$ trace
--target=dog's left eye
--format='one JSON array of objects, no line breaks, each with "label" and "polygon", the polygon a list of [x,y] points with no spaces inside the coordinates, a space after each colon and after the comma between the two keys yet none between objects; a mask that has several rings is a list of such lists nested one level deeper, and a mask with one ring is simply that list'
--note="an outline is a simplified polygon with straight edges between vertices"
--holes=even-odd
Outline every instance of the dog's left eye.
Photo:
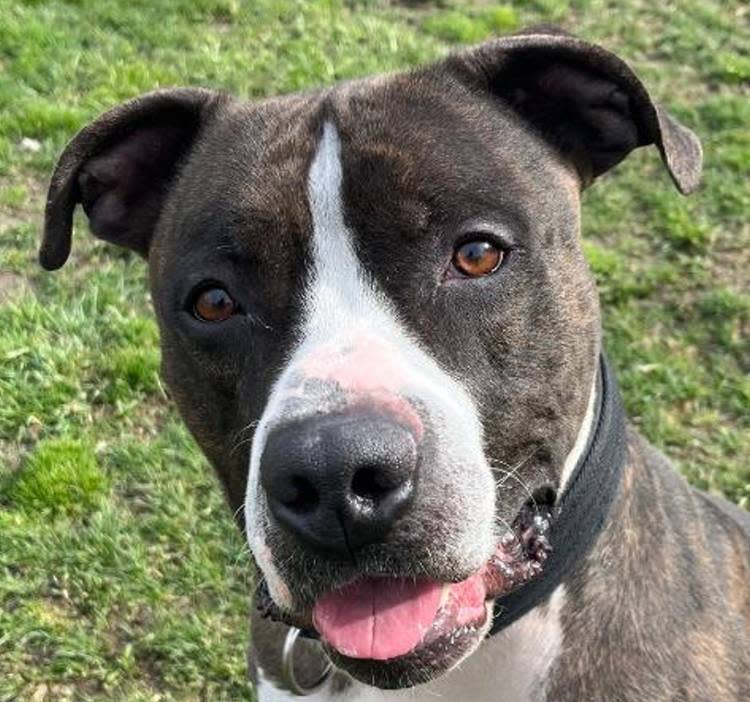
[{"label": "dog's left eye", "polygon": [[237,305],[233,299],[226,290],[217,286],[215,287],[208,287],[199,291],[194,300],[193,305],[193,313],[195,317],[201,321],[208,322],[216,322],[225,321],[237,312]]},{"label": "dog's left eye", "polygon": [[464,243],[455,250],[452,261],[454,268],[462,274],[468,277],[480,277],[488,275],[497,270],[503,261],[504,253],[494,242],[484,239],[476,239]]}]

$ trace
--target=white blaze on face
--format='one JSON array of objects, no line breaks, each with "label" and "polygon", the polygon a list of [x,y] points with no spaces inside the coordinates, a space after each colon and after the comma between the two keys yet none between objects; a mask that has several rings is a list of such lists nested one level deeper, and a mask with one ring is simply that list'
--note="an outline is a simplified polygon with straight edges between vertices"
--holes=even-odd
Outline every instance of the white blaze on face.
[{"label": "white blaze on face", "polygon": [[[289,418],[288,401],[306,399],[300,382],[307,377],[334,381],[348,394],[389,411],[411,425],[418,436],[422,424],[405,396],[417,398],[426,411],[435,430],[442,466],[438,480],[449,487],[454,502],[446,508],[446,519],[456,519],[455,540],[444,546],[477,566],[490,556],[495,546],[494,512],[495,502],[494,482],[482,449],[482,429],[474,403],[465,388],[442,370],[399,321],[391,303],[362,268],[354,249],[353,238],[343,218],[341,144],[334,125],[326,123],[308,176],[308,195],[313,228],[311,283],[305,297],[299,342],[272,390],[256,430],[251,453],[245,508],[247,538],[254,556],[267,580],[271,595],[280,607],[292,608],[292,594],[277,571],[267,539],[268,508],[260,483],[260,461],[270,429]],[[310,415],[318,409],[311,397]]]}]

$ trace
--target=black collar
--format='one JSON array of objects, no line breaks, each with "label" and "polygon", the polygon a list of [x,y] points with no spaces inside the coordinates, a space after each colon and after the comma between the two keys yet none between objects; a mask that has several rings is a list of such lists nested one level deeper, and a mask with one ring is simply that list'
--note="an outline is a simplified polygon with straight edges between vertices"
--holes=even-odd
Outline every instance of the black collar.
[{"label": "black collar", "polygon": [[601,354],[597,382],[597,408],[594,430],[582,458],[576,466],[561,497],[556,501],[548,534],[551,550],[540,575],[509,594],[495,600],[493,622],[488,637],[496,634],[546,599],[567,578],[574,567],[585,558],[603,527],[614,499],[619,489],[626,453],[626,437],[625,416],[615,377],[605,357]]}]

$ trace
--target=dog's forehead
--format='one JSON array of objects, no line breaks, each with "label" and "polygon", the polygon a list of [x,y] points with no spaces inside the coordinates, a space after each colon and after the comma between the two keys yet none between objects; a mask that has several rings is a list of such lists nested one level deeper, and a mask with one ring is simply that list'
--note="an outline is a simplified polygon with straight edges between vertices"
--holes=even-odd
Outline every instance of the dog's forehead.
[{"label": "dog's forehead", "polygon": [[369,245],[366,231],[389,232],[391,237],[421,236],[434,221],[480,215],[490,207],[512,210],[522,203],[533,202],[536,214],[544,211],[546,201],[551,203],[550,183],[568,179],[560,159],[550,157],[549,147],[531,133],[511,111],[481,97],[435,70],[361,79],[322,91],[255,102],[231,104],[206,134],[176,190],[180,208],[172,211],[173,235],[178,239],[188,236],[194,249],[202,240],[212,246],[218,233],[228,236],[241,248],[262,259],[269,258],[288,267],[291,246],[311,240],[312,226],[308,197],[310,168],[327,121],[334,125],[340,140],[343,205],[348,222],[365,247]]},{"label": "dog's forehead", "polygon": [[[457,208],[469,211],[481,204],[512,208],[519,206],[538,190],[540,197],[559,170],[560,161],[545,143],[508,107],[476,93],[439,70],[433,70],[382,77],[340,86],[329,97],[340,138],[345,206],[363,208],[370,199],[368,209],[379,205],[383,215],[405,209],[407,214],[429,216],[436,220],[455,213]],[[391,201],[384,194],[397,196]],[[351,201],[359,194],[359,203]]]}]

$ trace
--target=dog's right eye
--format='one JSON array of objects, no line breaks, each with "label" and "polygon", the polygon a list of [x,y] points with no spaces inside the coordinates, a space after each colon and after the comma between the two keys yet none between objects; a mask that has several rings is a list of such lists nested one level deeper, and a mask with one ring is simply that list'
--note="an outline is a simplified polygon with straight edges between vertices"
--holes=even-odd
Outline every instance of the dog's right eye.
[{"label": "dog's right eye", "polygon": [[455,250],[452,263],[455,269],[464,276],[474,278],[486,276],[496,271],[503,261],[505,254],[494,242],[484,239],[478,239],[465,242]]},{"label": "dog's right eye", "polygon": [[227,320],[237,312],[237,305],[233,299],[225,289],[217,286],[213,286],[204,288],[198,292],[194,299],[192,310],[194,315],[198,320],[206,322],[219,322]]}]

